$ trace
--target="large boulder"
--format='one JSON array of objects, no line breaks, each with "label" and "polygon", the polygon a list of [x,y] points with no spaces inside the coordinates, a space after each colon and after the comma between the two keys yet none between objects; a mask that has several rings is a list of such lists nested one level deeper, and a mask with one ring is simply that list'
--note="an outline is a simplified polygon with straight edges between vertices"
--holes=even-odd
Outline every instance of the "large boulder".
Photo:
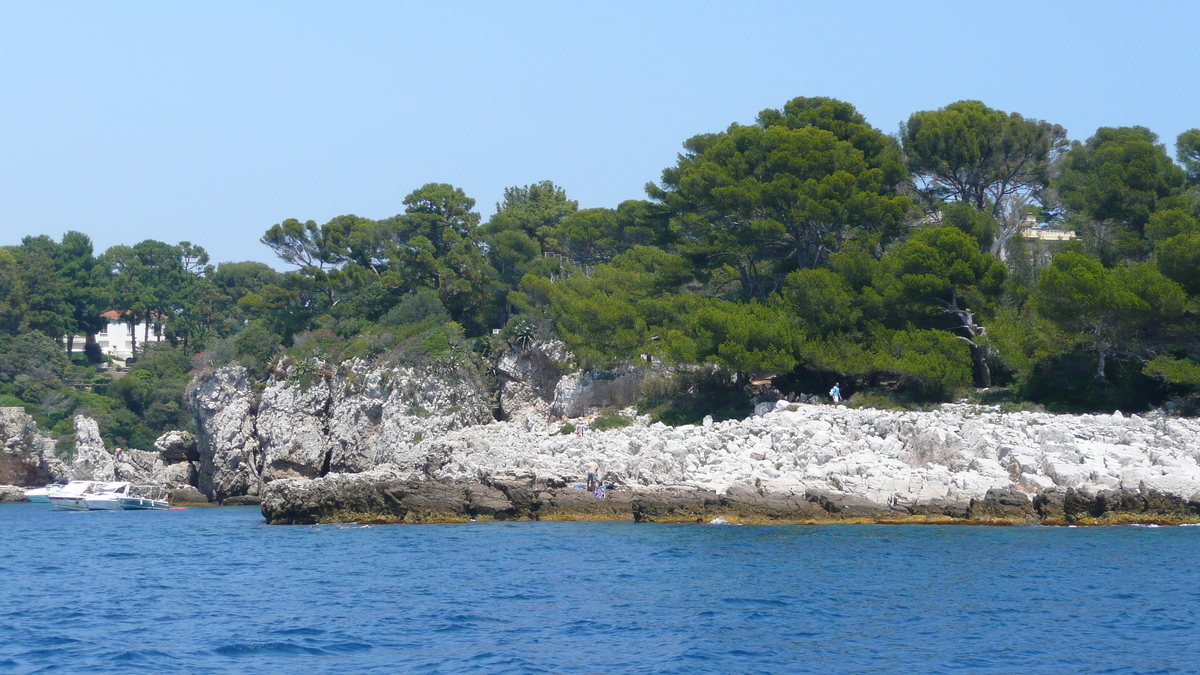
[{"label": "large boulder", "polygon": [[0,407],[0,484],[38,486],[67,475],[67,467],[54,453],[55,445],[54,440],[38,432],[36,421],[21,407]]},{"label": "large boulder", "polygon": [[192,433],[174,430],[163,434],[155,442],[155,446],[159,450],[164,461],[170,464],[181,462],[190,462],[199,461],[200,457],[197,446],[197,439]]},{"label": "large boulder", "polygon": [[185,394],[198,426],[197,447],[200,460],[198,486],[203,493],[223,503],[257,503],[264,483],[287,478],[316,478],[331,472],[361,472],[408,457],[420,443],[440,438],[452,431],[493,421],[486,390],[476,376],[461,369],[392,364],[353,359],[338,366],[316,361],[289,364],[276,370],[257,401],[243,366],[231,365],[196,375]]},{"label": "large boulder", "polygon": [[25,494],[25,489],[21,487],[9,485],[0,485],[0,503],[21,502],[27,501]]}]

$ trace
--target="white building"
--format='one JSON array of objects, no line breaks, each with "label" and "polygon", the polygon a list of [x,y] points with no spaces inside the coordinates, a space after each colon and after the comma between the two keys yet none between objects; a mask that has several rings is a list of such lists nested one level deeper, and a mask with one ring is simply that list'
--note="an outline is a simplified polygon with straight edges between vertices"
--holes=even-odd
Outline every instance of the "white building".
[{"label": "white building", "polygon": [[[104,328],[96,334],[96,342],[103,354],[111,356],[115,359],[125,359],[133,356],[134,336],[130,331],[130,327],[128,323],[122,321],[118,312],[114,311],[108,311],[101,315],[109,322]],[[161,336],[156,334],[152,322],[148,321],[135,326],[136,336],[136,342],[139,346],[145,342],[157,342],[162,340]],[[80,353],[84,351],[86,340],[85,336],[75,336],[72,343],[72,351]]]}]

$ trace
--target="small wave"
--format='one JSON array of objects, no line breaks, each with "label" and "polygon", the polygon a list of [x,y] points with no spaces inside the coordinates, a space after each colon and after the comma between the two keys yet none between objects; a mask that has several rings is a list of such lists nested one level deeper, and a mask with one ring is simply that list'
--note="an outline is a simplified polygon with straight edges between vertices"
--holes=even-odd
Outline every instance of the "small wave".
[{"label": "small wave", "polygon": [[240,656],[264,654],[295,655],[325,655],[325,651],[318,648],[306,647],[286,642],[256,642],[252,643],[238,643],[215,648],[214,653],[225,656]]},{"label": "small wave", "polygon": [[323,646],[324,650],[331,653],[349,653],[354,652],[369,651],[374,649],[374,645],[368,643],[358,642],[341,642]]},{"label": "small wave", "polygon": [[281,629],[271,631],[272,633],[280,635],[289,635],[314,636],[323,635],[326,631],[320,629],[308,627],[297,627],[299,628]]},{"label": "small wave", "polygon": [[714,525],[742,525],[739,523],[731,523],[725,519],[721,517],[717,517],[713,519],[707,524]]},{"label": "small wave", "polygon": [[788,603],[779,600],[769,599],[745,598],[723,598],[722,602],[728,605],[740,607],[751,607],[755,608],[772,607],[787,607]]},{"label": "small wave", "polygon": [[505,619],[467,614],[460,614],[447,617],[450,621],[461,622],[505,624],[512,622],[509,620]]},{"label": "small wave", "polygon": [[155,660],[172,660],[173,656],[157,650],[128,650],[120,653],[114,656],[114,660],[125,663],[142,663]]}]

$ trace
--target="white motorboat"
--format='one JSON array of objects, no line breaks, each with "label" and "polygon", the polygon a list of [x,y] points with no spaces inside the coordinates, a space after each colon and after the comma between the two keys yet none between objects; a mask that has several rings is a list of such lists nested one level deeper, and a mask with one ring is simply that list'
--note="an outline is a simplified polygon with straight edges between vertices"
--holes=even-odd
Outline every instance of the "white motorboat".
[{"label": "white motorboat", "polygon": [[126,494],[117,498],[123,509],[128,510],[166,509],[170,507],[168,500],[155,498],[159,488],[152,486],[136,486],[128,490]]},{"label": "white motorboat", "polygon": [[84,500],[88,510],[120,510],[124,508],[120,499],[129,496],[131,484],[127,482],[112,482],[98,485],[96,491],[84,495]]},{"label": "white motorboat", "polygon": [[54,493],[49,495],[49,500],[52,507],[59,510],[87,511],[86,497],[94,491],[95,487],[102,484],[92,481],[72,481]]},{"label": "white motorboat", "polygon": [[67,479],[60,479],[57,481],[46,485],[40,488],[33,488],[25,491],[25,496],[30,502],[39,503],[49,503],[49,496],[56,493],[60,490],[68,483]]}]

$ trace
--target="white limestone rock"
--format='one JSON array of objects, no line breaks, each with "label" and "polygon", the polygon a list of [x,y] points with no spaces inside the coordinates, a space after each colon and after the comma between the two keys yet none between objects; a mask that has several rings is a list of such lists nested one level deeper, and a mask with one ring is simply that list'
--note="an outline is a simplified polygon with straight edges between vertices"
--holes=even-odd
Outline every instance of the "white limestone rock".
[{"label": "white limestone rock", "polygon": [[262,457],[255,432],[254,393],[245,368],[238,364],[230,364],[210,371],[206,371],[194,377],[185,394],[197,426],[197,441],[200,464],[198,487],[208,498],[220,501],[233,497],[258,496],[262,485]]},{"label": "white limestone rock", "polygon": [[[317,376],[306,382],[274,381],[263,391],[255,426],[255,431],[263,462],[262,477],[266,481],[287,477],[317,477],[327,470],[326,463],[329,447],[327,426],[332,398],[327,378]],[[305,364],[316,369],[324,369],[324,363]]]},{"label": "white limestone rock", "polygon": [[0,484],[8,484],[38,486],[68,474],[68,467],[54,454],[55,446],[54,440],[40,433],[34,420],[22,407],[0,407]]},{"label": "white limestone rock", "polygon": [[74,480],[88,480],[109,482],[117,480],[117,466],[116,457],[105,448],[96,420],[78,414],[74,419],[75,440],[73,457],[70,469],[70,477]]}]

